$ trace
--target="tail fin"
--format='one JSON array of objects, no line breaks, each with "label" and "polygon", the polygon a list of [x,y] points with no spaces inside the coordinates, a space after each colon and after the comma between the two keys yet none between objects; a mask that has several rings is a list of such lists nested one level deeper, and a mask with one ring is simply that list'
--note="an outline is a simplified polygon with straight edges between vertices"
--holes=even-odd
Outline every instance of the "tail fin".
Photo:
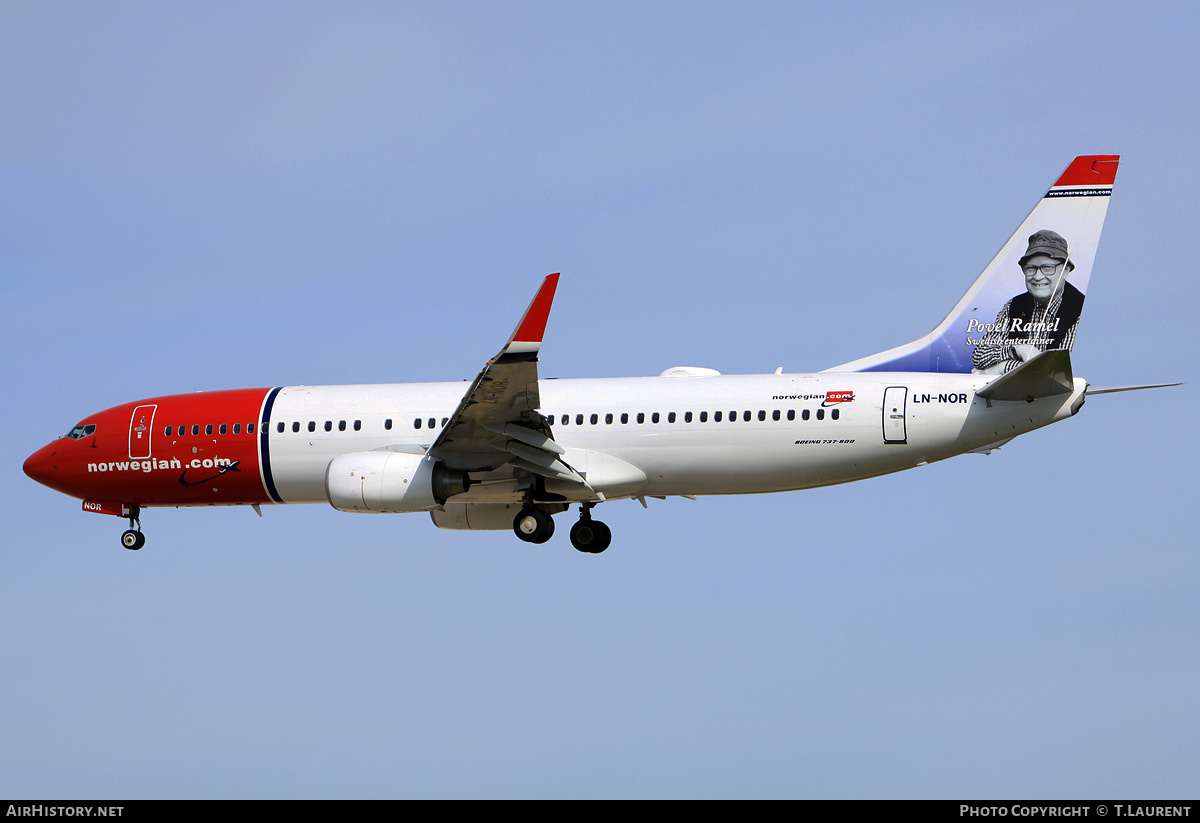
[{"label": "tail fin", "polygon": [[[833,368],[826,371],[884,371],[1006,374],[1044,350],[1071,351],[1119,160],[1114,154],[1076,157],[948,315],[933,331],[913,342]],[[1031,277],[1023,274],[1028,260]]]}]

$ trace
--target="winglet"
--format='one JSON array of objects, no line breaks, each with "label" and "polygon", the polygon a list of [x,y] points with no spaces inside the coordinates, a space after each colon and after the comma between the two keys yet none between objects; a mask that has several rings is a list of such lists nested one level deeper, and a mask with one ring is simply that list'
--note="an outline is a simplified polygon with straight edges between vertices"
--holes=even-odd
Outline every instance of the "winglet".
[{"label": "winglet", "polygon": [[539,351],[559,278],[559,272],[546,277],[504,349],[500,355],[521,354],[535,354]]}]

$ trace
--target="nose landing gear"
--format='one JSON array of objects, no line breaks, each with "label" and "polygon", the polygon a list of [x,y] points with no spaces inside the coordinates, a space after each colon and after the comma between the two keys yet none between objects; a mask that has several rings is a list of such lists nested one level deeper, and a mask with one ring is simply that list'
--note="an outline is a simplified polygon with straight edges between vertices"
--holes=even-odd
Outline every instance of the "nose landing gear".
[{"label": "nose landing gear", "polygon": [[124,548],[135,551],[141,549],[145,543],[145,537],[140,528],[140,506],[132,506],[130,511],[129,518],[131,528],[122,533],[121,542]]}]

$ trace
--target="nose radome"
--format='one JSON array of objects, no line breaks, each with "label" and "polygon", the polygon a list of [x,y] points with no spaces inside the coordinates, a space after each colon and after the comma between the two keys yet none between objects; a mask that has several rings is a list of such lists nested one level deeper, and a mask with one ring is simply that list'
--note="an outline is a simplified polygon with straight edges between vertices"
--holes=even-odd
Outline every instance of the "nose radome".
[{"label": "nose radome", "polygon": [[23,470],[25,474],[36,481],[45,484],[52,478],[57,467],[56,463],[57,449],[51,444],[39,450],[26,459],[23,465]]}]

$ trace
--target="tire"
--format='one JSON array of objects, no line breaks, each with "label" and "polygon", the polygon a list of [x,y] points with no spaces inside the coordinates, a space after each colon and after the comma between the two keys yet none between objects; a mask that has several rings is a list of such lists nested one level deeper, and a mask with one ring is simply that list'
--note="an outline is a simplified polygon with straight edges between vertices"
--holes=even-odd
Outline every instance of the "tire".
[{"label": "tire", "polygon": [[570,537],[573,546],[581,552],[597,554],[603,552],[609,545],[611,541],[611,530],[602,522],[588,519],[579,521],[572,527]]},{"label": "tire", "polygon": [[513,520],[513,529],[518,538],[526,542],[539,544],[547,542],[554,533],[554,522],[550,515],[535,509],[522,510]]},{"label": "tire", "polygon": [[598,532],[597,537],[591,549],[591,553],[596,554],[604,552],[609,547],[612,537],[611,529],[604,523],[599,521],[593,521],[593,526]]}]

